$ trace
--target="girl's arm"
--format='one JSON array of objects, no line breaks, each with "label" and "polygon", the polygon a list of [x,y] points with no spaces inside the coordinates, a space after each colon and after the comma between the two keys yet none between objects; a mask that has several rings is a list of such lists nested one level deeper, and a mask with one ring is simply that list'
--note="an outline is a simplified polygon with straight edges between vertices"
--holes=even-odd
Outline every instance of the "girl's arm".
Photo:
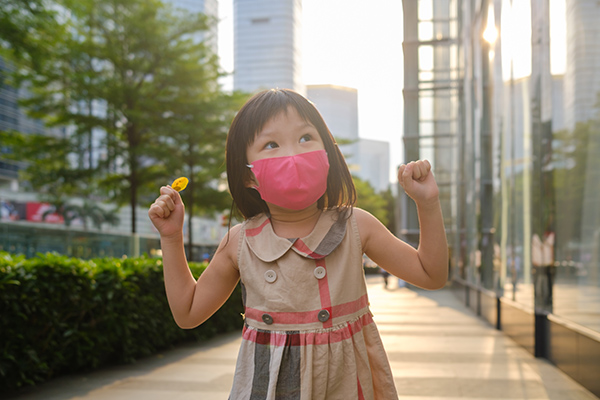
[{"label": "girl's arm", "polygon": [[220,308],[229,297],[234,289],[239,279],[239,272],[237,268],[237,248],[241,225],[233,227],[228,235],[223,238],[210,264],[201,275],[197,282],[193,277],[186,259],[184,248],[183,231],[184,207],[179,193],[169,187],[162,187],[160,196],[151,207],[149,211],[149,217],[161,235],[161,246],[163,254],[163,267],[166,292],[170,308],[177,324],[182,328],[194,328],[205,321]]},{"label": "girl's arm", "polygon": [[416,202],[420,226],[420,238],[418,250],[413,248],[390,233],[385,226],[369,213],[360,209],[356,209],[356,216],[364,252],[376,263],[387,271],[412,284],[427,289],[438,289],[443,287],[447,281],[448,267],[448,251],[445,231],[439,198],[439,192],[428,161],[419,161],[401,167],[399,171],[399,181],[409,196]]}]

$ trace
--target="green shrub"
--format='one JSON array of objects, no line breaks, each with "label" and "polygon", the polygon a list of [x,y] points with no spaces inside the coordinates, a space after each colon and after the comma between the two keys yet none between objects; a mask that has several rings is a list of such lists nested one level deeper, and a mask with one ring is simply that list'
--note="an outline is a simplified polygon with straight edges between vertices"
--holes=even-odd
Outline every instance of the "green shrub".
[{"label": "green shrub", "polygon": [[[174,322],[166,299],[161,260],[153,258],[118,259],[112,258],[84,260],[49,253],[29,259],[0,252],[0,392],[38,383],[58,375],[76,371],[87,370],[110,364],[131,362],[137,358],[146,356],[185,340],[202,340],[223,332],[239,329],[243,323],[240,314],[243,310],[239,285],[221,309],[200,327],[190,330],[180,329]],[[196,278],[205,270],[206,264],[189,263],[193,274]]]}]

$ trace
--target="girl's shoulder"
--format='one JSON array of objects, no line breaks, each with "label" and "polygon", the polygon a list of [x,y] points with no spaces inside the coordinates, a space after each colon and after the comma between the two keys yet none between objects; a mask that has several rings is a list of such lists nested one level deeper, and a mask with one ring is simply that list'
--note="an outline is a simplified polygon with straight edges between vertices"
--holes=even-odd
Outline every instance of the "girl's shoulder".
[{"label": "girl's shoulder", "polygon": [[371,224],[378,221],[372,214],[365,210],[357,207],[354,207],[352,212],[356,220],[358,225],[366,225]]},{"label": "girl's shoulder", "polygon": [[360,237],[364,248],[372,238],[379,238],[390,235],[390,233],[386,227],[374,216],[369,212],[360,208],[355,207],[353,211]]}]

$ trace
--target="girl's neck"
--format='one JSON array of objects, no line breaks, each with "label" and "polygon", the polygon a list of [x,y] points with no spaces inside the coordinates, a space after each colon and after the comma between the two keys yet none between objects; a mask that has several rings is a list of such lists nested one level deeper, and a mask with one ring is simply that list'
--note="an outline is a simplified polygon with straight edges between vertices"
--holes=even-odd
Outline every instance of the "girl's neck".
[{"label": "girl's neck", "polygon": [[312,232],[322,212],[316,205],[316,202],[314,205],[303,210],[296,211],[270,206],[270,218],[273,229],[276,235],[285,238],[299,238],[304,237]]}]

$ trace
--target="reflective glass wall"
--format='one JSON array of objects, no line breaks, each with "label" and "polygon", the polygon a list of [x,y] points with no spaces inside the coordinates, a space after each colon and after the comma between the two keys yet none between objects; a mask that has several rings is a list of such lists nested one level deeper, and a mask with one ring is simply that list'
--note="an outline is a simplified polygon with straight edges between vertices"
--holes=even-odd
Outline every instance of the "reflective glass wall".
[{"label": "reflective glass wall", "polygon": [[504,0],[489,2],[494,24],[499,33],[497,41],[491,43],[488,58],[493,75],[492,107],[494,116],[492,130],[495,139],[492,152],[498,161],[494,163],[494,183],[495,257],[499,284],[495,287],[502,295],[538,312],[547,312],[595,331],[600,330],[600,41],[590,38],[600,38],[600,2],[585,0],[547,0],[517,1]]},{"label": "reflective glass wall", "polygon": [[556,40],[556,54],[552,57],[555,115],[552,133],[552,150],[553,185],[556,201],[554,217],[556,230],[554,264],[556,268],[553,308],[555,314],[600,332],[600,23],[600,2],[587,0],[568,0],[564,2],[551,2],[555,8],[555,19],[550,21],[555,23],[556,33],[550,40]]},{"label": "reflective glass wall", "polygon": [[[427,158],[431,160],[440,186],[451,257],[450,264],[454,278],[487,290],[532,312],[550,314],[596,332],[600,332],[600,22],[600,3],[595,0],[490,0],[479,2],[458,2],[450,0],[404,1],[405,111],[405,159]],[[403,201],[401,237],[411,242],[418,240],[418,224],[410,200]]]}]

